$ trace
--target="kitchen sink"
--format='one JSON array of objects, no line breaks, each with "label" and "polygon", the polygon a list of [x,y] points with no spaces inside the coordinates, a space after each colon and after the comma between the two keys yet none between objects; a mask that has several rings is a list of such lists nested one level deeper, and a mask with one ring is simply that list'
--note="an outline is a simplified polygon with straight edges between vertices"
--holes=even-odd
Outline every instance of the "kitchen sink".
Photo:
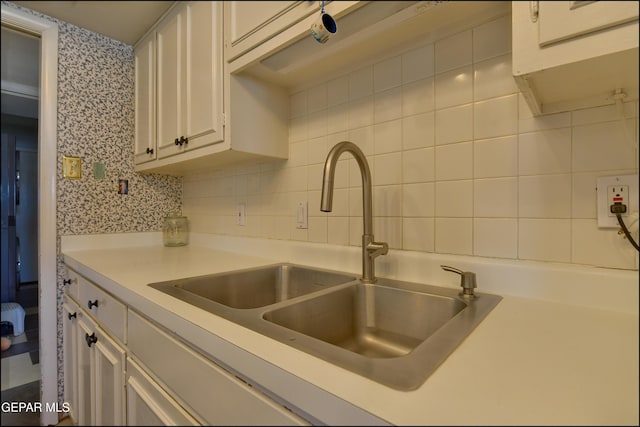
[{"label": "kitchen sink", "polygon": [[278,341],[392,388],[406,391],[418,388],[461,343],[501,300],[500,296],[476,292],[474,297],[464,296],[456,289],[381,278],[375,284],[364,283],[353,275],[345,273],[290,264],[279,264],[264,267],[150,284],[154,288]]},{"label": "kitchen sink", "polygon": [[204,308],[211,307],[207,302],[212,302],[238,309],[250,309],[265,306],[318,291],[334,285],[355,280],[355,276],[341,274],[290,264],[280,264],[249,269],[226,273],[207,275],[152,284],[150,286],[164,291],[192,303],[199,303]]},{"label": "kitchen sink", "polygon": [[316,339],[371,358],[388,358],[407,355],[466,307],[465,303],[455,298],[435,295],[378,285],[358,283],[352,286],[265,313],[264,319]]}]

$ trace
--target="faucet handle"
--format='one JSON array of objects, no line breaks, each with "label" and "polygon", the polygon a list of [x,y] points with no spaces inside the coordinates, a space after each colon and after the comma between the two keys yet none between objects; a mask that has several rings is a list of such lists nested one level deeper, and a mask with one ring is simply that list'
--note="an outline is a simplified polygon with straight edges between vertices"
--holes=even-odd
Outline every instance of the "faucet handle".
[{"label": "faucet handle", "polygon": [[474,272],[463,271],[459,269],[450,266],[442,265],[441,264],[441,268],[446,271],[452,272],[461,275],[461,282],[460,284],[463,289],[461,294],[464,296],[475,297],[474,290],[477,287],[476,276]]}]

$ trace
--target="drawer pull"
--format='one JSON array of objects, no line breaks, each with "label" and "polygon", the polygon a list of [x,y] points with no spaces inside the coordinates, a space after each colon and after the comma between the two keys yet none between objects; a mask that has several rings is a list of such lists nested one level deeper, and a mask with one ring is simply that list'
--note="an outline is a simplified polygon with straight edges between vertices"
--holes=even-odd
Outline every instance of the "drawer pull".
[{"label": "drawer pull", "polygon": [[93,301],[89,300],[88,303],[88,308],[91,309],[93,308],[91,307],[98,307],[98,301],[97,299]]},{"label": "drawer pull", "polygon": [[70,321],[73,318],[77,318],[77,313],[75,312],[73,313],[68,313],[68,317]]},{"label": "drawer pull", "polygon": [[85,339],[87,343],[88,347],[92,347],[90,346],[98,341],[98,339],[95,334],[95,332],[94,332],[90,335],[87,333],[85,333]]},{"label": "drawer pull", "polygon": [[72,279],[64,279],[63,281],[63,285],[70,285],[72,281]]}]

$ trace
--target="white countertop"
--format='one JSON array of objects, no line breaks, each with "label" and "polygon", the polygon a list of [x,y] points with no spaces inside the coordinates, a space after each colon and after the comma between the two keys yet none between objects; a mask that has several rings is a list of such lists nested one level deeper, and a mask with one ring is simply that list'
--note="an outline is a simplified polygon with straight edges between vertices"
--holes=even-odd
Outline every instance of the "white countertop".
[{"label": "white countertop", "polygon": [[[558,297],[556,301],[513,296],[502,292],[503,300],[474,331],[417,390],[408,392],[394,390],[266,337],[148,287],[149,283],[283,262],[314,265],[281,249],[286,242],[256,241],[256,245],[273,245],[276,249],[261,258],[250,247],[253,240],[219,240],[196,236],[188,247],[164,248],[155,233],[118,239],[102,238],[63,238],[63,253],[67,264],[129,305],[225,362],[237,363],[237,368],[269,388],[295,387],[298,404],[308,404],[320,412],[322,401],[306,403],[303,391],[308,384],[310,396],[319,388],[391,424],[450,425],[578,425],[639,425],[639,386],[638,273],[585,269],[575,274],[593,277],[594,284],[603,273],[608,279],[598,287],[581,277],[587,283],[585,291],[596,295],[575,298],[588,303],[575,306]],[[323,254],[316,259],[330,263],[325,268],[353,272],[353,249],[346,250],[347,263],[340,265],[331,246],[319,245],[310,249]],[[636,299],[615,311],[615,302],[602,302],[606,309],[591,307],[588,302],[598,300],[597,292],[626,291],[621,300]],[[438,273],[434,272],[428,284],[449,286],[451,282],[437,283]],[[325,418],[331,423],[340,424],[340,413]],[[248,352],[253,358],[239,357],[238,349]],[[478,275],[479,291],[483,291],[482,275]],[[218,250],[223,242],[231,252]],[[476,262],[460,257],[463,264]],[[271,364],[282,369],[270,371]],[[557,273],[566,283],[565,274]],[[295,377],[305,380],[297,384]]]}]

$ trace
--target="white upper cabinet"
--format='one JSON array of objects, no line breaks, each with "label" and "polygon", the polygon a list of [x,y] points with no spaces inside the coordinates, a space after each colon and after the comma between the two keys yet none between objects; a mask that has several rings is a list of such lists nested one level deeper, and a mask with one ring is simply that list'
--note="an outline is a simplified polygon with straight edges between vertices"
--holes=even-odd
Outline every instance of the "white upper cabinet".
[{"label": "white upper cabinet", "polygon": [[156,110],[155,93],[156,95],[155,84],[155,31],[143,39],[135,50],[134,55],[135,81],[135,122],[134,153],[135,163],[138,164],[156,159],[156,120],[155,116]]},{"label": "white upper cabinet", "polygon": [[533,113],[537,115],[552,113],[615,103],[617,99],[627,101],[638,98],[638,2],[614,1],[512,1],[513,74]]},{"label": "white upper cabinet", "polygon": [[319,9],[319,2],[312,1],[224,1],[226,52],[227,61],[231,61],[259,44],[301,20]]},{"label": "white upper cabinet", "polygon": [[181,175],[244,161],[260,161],[268,159],[286,159],[288,155],[287,123],[288,115],[288,95],[282,90],[264,84],[251,78],[231,79],[225,69],[223,39],[223,2],[177,2],[173,7],[135,47],[136,75],[136,125],[134,148],[136,171]]},{"label": "white upper cabinet", "polygon": [[222,114],[223,110],[222,77],[221,6],[216,2],[191,2],[175,9],[157,29],[157,107],[157,136],[158,158],[162,158],[222,141],[224,137]]}]

